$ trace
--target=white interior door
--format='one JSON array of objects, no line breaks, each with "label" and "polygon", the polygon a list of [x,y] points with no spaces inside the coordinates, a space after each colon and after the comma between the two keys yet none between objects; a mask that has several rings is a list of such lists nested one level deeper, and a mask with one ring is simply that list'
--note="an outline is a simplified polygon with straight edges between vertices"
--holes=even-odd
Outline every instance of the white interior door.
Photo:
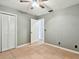
[{"label": "white interior door", "polygon": [[38,20],[31,19],[31,43],[33,43],[37,41],[37,33],[38,35],[37,30],[37,25],[36,27]]},{"label": "white interior door", "polygon": [[2,51],[7,51],[5,50],[11,49],[16,47],[16,17],[14,16],[2,14]]},{"label": "white interior door", "polygon": [[44,19],[34,20],[36,19],[31,19],[31,43],[38,42],[44,42]]}]

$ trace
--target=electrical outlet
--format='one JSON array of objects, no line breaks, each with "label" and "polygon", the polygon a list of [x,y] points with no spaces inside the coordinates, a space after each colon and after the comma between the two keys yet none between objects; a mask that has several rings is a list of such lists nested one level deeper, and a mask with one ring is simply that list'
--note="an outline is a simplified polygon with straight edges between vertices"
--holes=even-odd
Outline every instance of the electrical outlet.
[{"label": "electrical outlet", "polygon": [[76,46],[75,44],[75,48],[78,48],[77,44]]}]

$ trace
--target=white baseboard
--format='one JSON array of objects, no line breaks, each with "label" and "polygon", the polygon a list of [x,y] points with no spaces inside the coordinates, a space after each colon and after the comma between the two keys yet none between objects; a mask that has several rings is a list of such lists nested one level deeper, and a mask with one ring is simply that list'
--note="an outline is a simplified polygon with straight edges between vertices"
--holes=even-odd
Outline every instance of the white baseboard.
[{"label": "white baseboard", "polygon": [[21,48],[21,47],[30,45],[30,43],[26,43],[28,44],[22,44],[24,45],[17,46],[17,48]]},{"label": "white baseboard", "polygon": [[[44,44],[57,48],[67,51],[72,53],[79,54],[79,52],[69,49],[65,48],[55,45],[47,43],[44,43]],[[28,44],[24,44],[17,47],[17,48],[21,48],[21,47],[30,45],[30,43],[26,43]]]},{"label": "white baseboard", "polygon": [[34,41],[36,42],[31,42],[31,44],[43,44],[45,42],[43,41]]},{"label": "white baseboard", "polygon": [[44,44],[49,45],[56,48],[62,49],[69,52],[77,54],[79,54],[79,52],[69,49],[58,46],[52,44],[46,43]]}]

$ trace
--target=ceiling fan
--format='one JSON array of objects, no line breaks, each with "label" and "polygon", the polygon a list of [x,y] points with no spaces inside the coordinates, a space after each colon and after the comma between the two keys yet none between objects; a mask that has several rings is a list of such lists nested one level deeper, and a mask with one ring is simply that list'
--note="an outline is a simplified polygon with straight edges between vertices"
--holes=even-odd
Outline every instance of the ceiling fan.
[{"label": "ceiling fan", "polygon": [[48,2],[48,0],[20,0],[21,3],[31,3],[30,6],[31,4],[31,9],[34,9],[35,7],[35,6],[43,8],[47,8],[48,10],[48,12],[53,12],[53,10],[43,2]]},{"label": "ceiling fan", "polygon": [[45,8],[44,2],[47,2],[49,0],[20,0],[21,3],[25,3],[23,2],[27,3],[31,2],[32,7],[30,8],[33,9],[34,9],[35,6],[42,7],[40,8]]}]

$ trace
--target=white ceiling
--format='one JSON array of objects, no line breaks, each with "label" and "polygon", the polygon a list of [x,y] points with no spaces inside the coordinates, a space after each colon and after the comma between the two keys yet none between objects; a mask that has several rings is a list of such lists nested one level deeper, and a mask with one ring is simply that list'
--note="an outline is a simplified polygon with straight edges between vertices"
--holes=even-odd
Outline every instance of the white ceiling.
[{"label": "white ceiling", "polygon": [[[47,11],[50,10],[46,8],[44,9],[43,9],[39,7],[31,10],[30,7],[29,3],[20,3],[19,0],[0,0],[0,4],[3,5],[13,8],[26,12],[30,14],[39,16],[40,15],[48,13]],[[79,0],[47,0],[49,1],[45,3],[50,7],[50,8],[54,10],[58,10],[68,7],[72,5],[78,4],[79,2]]]}]

